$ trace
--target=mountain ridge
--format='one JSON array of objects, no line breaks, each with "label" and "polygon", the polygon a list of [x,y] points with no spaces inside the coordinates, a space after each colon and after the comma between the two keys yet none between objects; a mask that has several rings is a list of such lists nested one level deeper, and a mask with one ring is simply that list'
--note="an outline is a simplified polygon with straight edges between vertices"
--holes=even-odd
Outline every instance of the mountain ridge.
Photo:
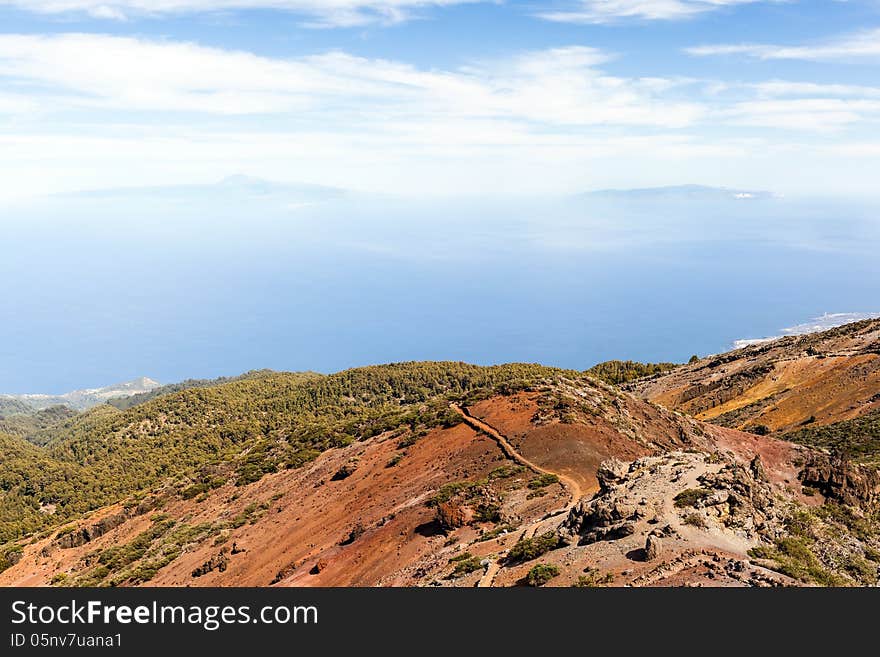
[{"label": "mountain ridge", "polygon": [[53,406],[67,406],[77,410],[85,410],[114,398],[146,393],[162,386],[162,384],[148,377],[143,376],[132,380],[97,388],[91,388],[76,390],[58,395],[37,393],[27,394],[0,394],[0,402],[5,401],[18,402],[25,405],[34,411],[41,411]]}]

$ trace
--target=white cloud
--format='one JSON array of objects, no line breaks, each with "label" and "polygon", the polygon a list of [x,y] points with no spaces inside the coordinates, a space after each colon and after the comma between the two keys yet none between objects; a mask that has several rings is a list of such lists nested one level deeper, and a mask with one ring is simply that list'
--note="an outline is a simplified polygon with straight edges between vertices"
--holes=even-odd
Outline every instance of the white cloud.
[{"label": "white cloud", "polygon": [[312,24],[320,26],[351,27],[375,22],[390,23],[399,23],[411,17],[413,12],[420,9],[478,2],[484,0],[0,0],[0,6],[6,5],[29,11],[48,14],[85,13],[96,18],[118,20],[136,16],[181,13],[214,12],[251,9],[277,9],[309,17]]},{"label": "white cloud", "polygon": [[561,48],[524,54],[506,61],[451,71],[427,71],[391,61],[360,58],[338,52],[290,59],[275,59],[182,43],[159,42],[101,35],[71,34],[54,36],[0,35],[0,78],[6,77],[10,88],[23,85],[41,88],[52,97],[53,109],[82,108],[111,110],[186,112],[228,115],[283,113],[296,122],[316,121],[324,125],[385,128],[386,124],[452,117],[537,122],[553,126],[619,125],[681,127],[698,120],[702,109],[696,104],[664,98],[657,80],[644,81],[607,76],[596,67],[609,59],[605,54],[587,47]]},{"label": "white cloud", "polygon": [[[362,58],[339,52],[278,59],[187,43],[90,34],[53,35],[0,35],[0,196],[112,186],[210,181],[238,171],[257,176],[385,192],[530,191],[575,191],[588,188],[645,186],[691,182],[745,188],[771,188],[790,193],[819,179],[826,186],[874,188],[875,178],[867,165],[875,151],[862,149],[861,165],[852,167],[849,154],[830,150],[834,144],[858,144],[862,125],[870,132],[880,113],[880,99],[871,86],[812,85],[776,79],[760,84],[723,85],[680,78],[632,78],[607,73],[613,55],[584,45],[527,52],[450,69],[426,69],[395,61]],[[809,168],[815,174],[791,177],[780,173]],[[830,129],[843,132],[832,144],[824,136]]]},{"label": "white cloud", "polygon": [[840,37],[826,42],[809,45],[797,45],[791,46],[753,43],[708,45],[686,48],[687,53],[698,56],[743,55],[763,60],[806,60],[811,61],[842,60],[880,57],[880,29],[873,29]]},{"label": "white cloud", "polygon": [[558,22],[597,24],[613,22],[623,19],[666,20],[677,20],[690,18],[696,15],[720,9],[726,6],[748,4],[767,0],[579,0],[569,9],[539,12],[538,16],[546,20]]},{"label": "white cloud", "polygon": [[729,109],[724,111],[724,115],[736,125],[794,130],[823,131],[833,131],[852,124],[880,119],[880,100],[857,100],[833,98],[799,98],[780,100],[759,100],[737,103]]},{"label": "white cloud", "polygon": [[780,80],[772,80],[750,85],[759,95],[773,97],[785,96],[832,97],[847,97],[880,98],[880,87],[872,87],[860,85],[826,84]]}]

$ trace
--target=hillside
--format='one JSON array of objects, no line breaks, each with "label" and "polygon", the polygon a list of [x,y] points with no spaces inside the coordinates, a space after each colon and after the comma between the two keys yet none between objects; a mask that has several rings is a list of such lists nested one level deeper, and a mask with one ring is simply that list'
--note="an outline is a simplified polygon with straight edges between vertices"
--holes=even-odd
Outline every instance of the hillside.
[{"label": "hillside", "polygon": [[5,417],[14,415],[31,413],[34,409],[27,404],[15,398],[3,395],[0,395],[0,417]]},{"label": "hillside", "polygon": [[[0,541],[12,539],[38,528],[55,525],[158,483],[185,476],[191,485],[207,490],[229,480],[241,485],[260,479],[264,474],[303,465],[331,447],[339,447],[405,423],[430,426],[443,421],[446,411],[444,404],[424,405],[438,395],[466,395],[487,386],[514,385],[555,372],[538,366],[518,365],[488,368],[457,364],[424,363],[368,368],[317,378],[312,374],[276,374],[166,395],[124,411],[104,404],[36,434],[32,441],[46,448],[28,455],[37,462],[16,464],[15,477],[0,490]],[[52,505],[52,514],[44,513],[45,505]],[[4,462],[3,472],[13,469]],[[65,477],[56,475],[63,468]]]},{"label": "hillside", "polygon": [[873,584],[877,578],[876,475],[801,446],[702,422],[665,410],[584,374],[526,364],[485,368],[459,363],[409,363],[352,370],[329,376],[277,374],[169,394],[123,411],[104,405],[44,434],[42,448],[13,437],[4,438],[0,506],[7,543],[0,551],[0,585],[340,586],[721,585]]},{"label": "hillside", "polygon": [[28,411],[4,416],[0,415],[0,433],[19,436],[28,439],[35,438],[35,434],[45,430],[59,423],[71,419],[77,412],[66,406],[54,406],[37,411],[28,408]]},{"label": "hillside", "polygon": [[[125,410],[152,400],[158,397],[190,389],[211,387],[243,380],[258,378],[275,374],[269,370],[249,372],[239,376],[231,377],[221,377],[214,379],[188,379],[178,383],[163,385],[144,392],[124,396],[109,398],[106,403],[120,410]],[[315,377],[321,376],[315,373]]]},{"label": "hillside", "polygon": [[864,428],[876,425],[880,402],[880,320],[866,320],[814,334],[787,337],[699,360],[662,375],[632,383],[627,388],[643,398],[718,425],[759,433],[771,433],[816,446],[849,448],[838,437],[857,433],[862,446],[851,453],[869,461],[880,454],[880,442],[864,440]]},{"label": "hillside", "polygon": [[587,374],[612,385],[619,385],[643,378],[657,375],[677,368],[680,365],[673,363],[643,363],[632,361],[611,360],[600,363],[587,370]]}]

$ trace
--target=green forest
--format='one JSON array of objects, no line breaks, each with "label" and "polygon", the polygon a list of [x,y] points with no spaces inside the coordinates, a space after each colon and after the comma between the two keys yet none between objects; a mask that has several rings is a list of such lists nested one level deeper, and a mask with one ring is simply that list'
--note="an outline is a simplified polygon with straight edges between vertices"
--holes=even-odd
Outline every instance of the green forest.
[{"label": "green forest", "polygon": [[586,371],[589,375],[613,385],[621,385],[639,379],[664,373],[680,366],[673,363],[643,363],[632,361],[611,360],[598,364]]},{"label": "green forest", "polygon": [[155,397],[124,410],[105,404],[29,434],[30,442],[20,435],[0,435],[0,545],[65,522],[95,509],[164,483],[177,485],[186,495],[194,495],[232,480],[240,486],[258,480],[266,473],[303,466],[326,450],[403,427],[415,431],[460,421],[448,408],[448,400],[472,401],[496,392],[507,393],[531,387],[560,374],[581,377],[580,373],[524,364],[482,367],[462,363],[430,362],[367,367],[322,377],[313,373],[260,373],[219,385],[194,387]]}]

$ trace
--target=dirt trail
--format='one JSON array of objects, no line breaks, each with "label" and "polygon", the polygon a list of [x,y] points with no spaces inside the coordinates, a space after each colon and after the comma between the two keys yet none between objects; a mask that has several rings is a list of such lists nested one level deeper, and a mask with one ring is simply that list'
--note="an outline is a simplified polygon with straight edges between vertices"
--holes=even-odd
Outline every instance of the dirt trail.
[{"label": "dirt trail", "polygon": [[495,428],[482,420],[471,415],[468,410],[452,403],[451,408],[462,416],[466,424],[477,430],[487,434],[497,442],[502,451],[507,457],[539,474],[556,475],[567,489],[572,498],[572,502],[569,508],[580,499],[582,493],[579,483],[574,479],[562,473],[552,471],[538,465],[522,456],[513,446],[506,437]]},{"label": "dirt trail", "polygon": [[[519,453],[505,436],[494,427],[482,420],[471,415],[467,409],[455,404],[450,404],[451,408],[463,418],[464,422],[472,428],[487,435],[496,441],[503,453],[513,461],[530,469],[537,474],[555,475],[569,492],[570,500],[564,508],[547,514],[539,520],[519,530],[514,536],[513,544],[524,538],[533,537],[537,532],[538,527],[550,518],[567,513],[578,503],[582,495],[581,487],[576,480],[562,473],[552,471],[542,467],[529,460]],[[477,587],[491,587],[500,568],[500,558],[504,554],[489,563],[484,574],[478,583]]]}]

